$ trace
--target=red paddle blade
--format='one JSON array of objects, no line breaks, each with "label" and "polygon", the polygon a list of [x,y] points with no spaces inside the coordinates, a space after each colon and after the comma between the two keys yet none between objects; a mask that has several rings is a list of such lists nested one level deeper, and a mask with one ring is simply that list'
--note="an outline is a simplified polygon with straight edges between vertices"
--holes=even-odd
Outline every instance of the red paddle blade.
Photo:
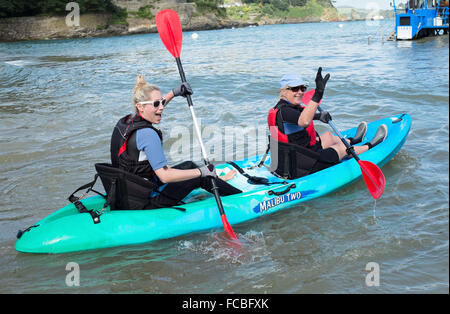
[{"label": "red paddle blade", "polygon": [[[308,105],[308,104],[311,100],[315,92],[315,90],[313,89],[308,91],[303,95],[302,100],[301,100],[304,105]],[[322,101],[320,101],[319,105],[320,105]]]},{"label": "red paddle blade", "polygon": [[156,23],[158,32],[162,41],[166,48],[175,58],[179,58],[180,56],[182,44],[182,32],[181,23],[178,14],[174,11],[170,9],[166,9],[158,12],[155,18]]},{"label": "red paddle blade", "polygon": [[358,162],[360,166],[362,172],[363,178],[371,194],[374,199],[379,199],[384,192],[385,184],[385,179],[384,175],[381,171],[378,166],[377,166],[371,162],[367,161],[359,160]]},{"label": "red paddle blade", "polygon": [[226,214],[222,214],[221,217],[223,225],[225,230],[228,234],[232,240],[238,241],[238,239],[234,232],[225,215]]}]

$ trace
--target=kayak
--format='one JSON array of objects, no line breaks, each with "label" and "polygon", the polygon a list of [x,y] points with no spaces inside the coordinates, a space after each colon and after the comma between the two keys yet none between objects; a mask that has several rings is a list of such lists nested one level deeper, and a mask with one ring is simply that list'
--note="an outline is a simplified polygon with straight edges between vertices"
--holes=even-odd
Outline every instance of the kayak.
[{"label": "kayak", "polygon": [[[77,251],[98,249],[145,243],[152,241],[171,238],[191,233],[222,228],[222,222],[214,196],[198,188],[187,196],[184,204],[176,207],[147,210],[110,210],[109,207],[103,208],[106,199],[98,195],[85,198],[80,201],[89,210],[97,211],[99,220],[95,223],[91,214],[86,212],[81,212],[71,203],[51,214],[25,230],[19,232],[15,247],[18,252],[39,253],[63,253]],[[235,177],[227,182],[239,189],[242,193],[221,197],[229,223],[234,225],[285,209],[306,201],[325,195],[349,185],[362,177],[361,170],[355,159],[350,158],[324,170],[293,180],[286,180],[273,175],[266,166],[256,167],[263,156],[256,156],[246,159],[235,161],[234,165],[227,163],[215,166],[222,174],[235,169],[235,164],[245,172],[237,172]],[[388,129],[388,135],[383,142],[359,156],[362,160],[367,160],[381,167],[394,157],[406,140],[411,127],[411,117],[407,114],[400,114],[369,123],[366,135],[362,142],[364,143],[371,139],[380,125],[385,124]],[[247,178],[250,176],[265,177],[270,184],[256,184]],[[356,135],[356,127],[342,132],[344,138]],[[270,152],[265,161],[265,165],[270,165]],[[365,189],[362,193],[368,193]]]}]

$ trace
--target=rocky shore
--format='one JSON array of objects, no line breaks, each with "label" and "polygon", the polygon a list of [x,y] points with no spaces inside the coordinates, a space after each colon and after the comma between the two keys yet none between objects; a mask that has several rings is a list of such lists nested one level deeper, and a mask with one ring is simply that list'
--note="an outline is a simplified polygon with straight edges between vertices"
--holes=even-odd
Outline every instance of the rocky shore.
[{"label": "rocky shore", "polygon": [[[140,18],[129,14],[126,23],[116,23],[111,14],[81,14],[79,26],[71,26],[67,25],[65,16],[55,17],[36,16],[32,17],[17,17],[0,19],[0,41],[13,41],[59,39],[116,36],[143,33],[157,33],[154,17],[148,18]],[[263,17],[257,20],[235,20],[228,18],[219,18],[214,13],[198,14],[195,3],[180,2],[175,0],[167,0],[152,6],[152,13],[160,10],[169,8],[178,11],[183,29],[187,31],[245,27],[253,25],[262,25],[335,21],[339,19],[333,10],[324,10],[322,17],[288,18],[273,18]],[[130,11],[130,5],[138,5],[144,0],[135,0],[133,1],[117,1],[120,7],[122,2],[126,9]]]},{"label": "rocky shore", "polygon": [[[86,14],[80,16],[80,26],[67,27],[64,17],[23,17],[0,19],[0,40],[5,42],[12,41],[38,40],[57,39],[79,38],[117,36],[144,33],[156,33],[157,31],[154,19],[127,18],[128,25],[118,24],[110,24],[111,16],[106,14]],[[220,19],[213,14],[209,14],[205,16],[192,17],[187,23],[182,23],[183,30],[187,31],[245,27],[259,24],[254,22],[244,22]]]}]

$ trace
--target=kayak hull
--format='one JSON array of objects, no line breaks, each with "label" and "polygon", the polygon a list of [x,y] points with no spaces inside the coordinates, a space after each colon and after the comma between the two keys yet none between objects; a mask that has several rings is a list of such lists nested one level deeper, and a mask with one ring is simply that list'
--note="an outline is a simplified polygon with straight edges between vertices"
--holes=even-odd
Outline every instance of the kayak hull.
[{"label": "kayak hull", "polygon": [[[69,204],[38,222],[26,230],[16,242],[15,247],[17,251],[32,253],[63,253],[76,251],[97,249],[150,242],[156,240],[176,237],[185,234],[223,227],[215,199],[211,195],[199,191],[194,193],[207,197],[181,206],[184,210],[173,208],[165,208],[150,210],[120,211],[110,211],[108,207],[100,214],[100,223],[95,223],[89,213],[79,213],[73,204]],[[243,191],[243,193],[222,197],[222,201],[229,223],[234,225],[285,209],[302,202],[325,195],[349,185],[362,177],[360,167],[354,159],[348,159],[334,166],[313,174],[294,180],[288,180],[283,183],[268,185],[249,185],[245,177],[239,174],[229,182]],[[361,160],[368,160],[380,167],[387,163],[400,150],[407,138],[411,125],[411,117],[407,114],[402,114],[369,123],[365,140],[373,137],[379,125],[385,123],[388,127],[388,136],[385,141],[360,156]],[[93,196],[82,200],[83,205],[88,209],[101,210],[105,201],[101,196]],[[270,182],[281,182],[281,179],[271,175],[264,166],[247,172],[253,175],[270,177]],[[262,156],[256,156],[251,158],[234,162],[244,169],[259,162]],[[346,137],[354,136],[356,128],[341,132]],[[231,165],[225,164],[215,167],[224,171],[233,169]],[[269,154],[266,164],[270,162]]]}]

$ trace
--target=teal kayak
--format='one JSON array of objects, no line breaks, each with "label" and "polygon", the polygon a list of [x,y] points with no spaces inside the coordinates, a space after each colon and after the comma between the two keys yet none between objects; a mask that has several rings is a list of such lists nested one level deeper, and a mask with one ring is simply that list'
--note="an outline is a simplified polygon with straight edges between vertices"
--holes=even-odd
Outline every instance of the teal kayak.
[{"label": "teal kayak", "polygon": [[[182,208],[165,208],[149,210],[109,210],[109,207],[102,209],[106,199],[97,195],[80,200],[86,208],[100,213],[100,222],[95,224],[90,213],[80,213],[72,203],[56,211],[20,233],[15,245],[16,251],[32,253],[62,253],[76,251],[97,249],[136,244],[175,237],[190,233],[222,228],[223,227],[215,199],[212,195],[199,189],[188,195]],[[354,182],[362,177],[359,165],[353,158],[345,160],[334,166],[295,180],[284,180],[275,176],[265,167],[252,167],[261,161],[262,155],[234,162],[249,175],[267,178],[272,185],[251,184],[247,177],[238,172],[235,177],[228,182],[244,192],[221,198],[230,224],[234,225],[285,209],[302,202],[322,196],[342,188]],[[373,122],[368,124],[368,130],[363,143],[373,137],[379,125],[384,124],[388,127],[388,135],[385,141],[368,151],[360,155],[360,159],[369,161],[381,167],[389,161],[399,151],[406,140],[411,126],[411,117],[407,114],[401,114]],[[215,165],[223,174],[235,168],[229,164]],[[344,137],[355,136],[356,127],[342,132]],[[270,165],[270,153],[264,163]],[[366,189],[360,193],[368,193]]]}]

